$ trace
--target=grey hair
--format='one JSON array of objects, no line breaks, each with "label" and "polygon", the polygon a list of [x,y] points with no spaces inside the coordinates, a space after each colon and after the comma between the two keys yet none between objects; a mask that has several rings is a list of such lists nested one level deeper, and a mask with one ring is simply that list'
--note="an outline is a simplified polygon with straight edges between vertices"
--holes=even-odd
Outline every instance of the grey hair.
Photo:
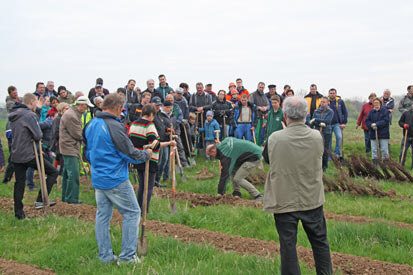
[{"label": "grey hair", "polygon": [[308,111],[308,106],[306,100],[303,98],[295,96],[291,96],[293,97],[287,97],[283,103],[283,111],[289,119],[297,121],[305,119],[307,115]]},{"label": "grey hair", "polygon": [[103,98],[99,96],[98,96],[94,98],[93,103],[96,105],[98,101],[103,101]]},{"label": "grey hair", "polygon": [[148,84],[150,81],[155,82],[153,79],[148,79],[146,83]]}]

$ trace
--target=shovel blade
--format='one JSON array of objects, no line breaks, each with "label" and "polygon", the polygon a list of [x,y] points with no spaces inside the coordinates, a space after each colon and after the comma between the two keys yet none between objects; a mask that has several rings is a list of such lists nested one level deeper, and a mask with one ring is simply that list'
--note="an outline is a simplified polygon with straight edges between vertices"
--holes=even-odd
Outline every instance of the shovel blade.
[{"label": "shovel blade", "polygon": [[172,201],[170,205],[171,214],[175,214],[177,211],[175,201]]},{"label": "shovel blade", "polygon": [[141,256],[146,256],[147,254],[148,242],[146,236],[141,236],[138,241],[138,255]]}]

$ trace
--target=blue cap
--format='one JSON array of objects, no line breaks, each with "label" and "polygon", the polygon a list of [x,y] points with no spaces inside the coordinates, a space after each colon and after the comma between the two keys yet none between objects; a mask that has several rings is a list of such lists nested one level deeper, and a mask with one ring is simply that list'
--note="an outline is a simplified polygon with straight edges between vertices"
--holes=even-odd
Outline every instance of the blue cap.
[{"label": "blue cap", "polygon": [[161,101],[160,97],[156,96],[152,98],[151,101],[153,103],[156,105],[162,105],[162,101]]},{"label": "blue cap", "polygon": [[208,112],[207,110],[206,116],[214,116],[214,115],[213,111],[209,110]]}]

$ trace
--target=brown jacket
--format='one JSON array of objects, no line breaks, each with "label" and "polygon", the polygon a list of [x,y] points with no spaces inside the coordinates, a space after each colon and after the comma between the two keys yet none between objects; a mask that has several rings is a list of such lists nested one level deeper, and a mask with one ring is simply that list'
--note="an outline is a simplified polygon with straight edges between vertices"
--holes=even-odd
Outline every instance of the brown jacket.
[{"label": "brown jacket", "polygon": [[74,100],[74,96],[70,93],[68,91],[68,93],[66,97],[67,98],[64,98],[61,96],[58,97],[59,102],[61,103],[65,102],[63,103],[68,103],[69,105],[73,104]]},{"label": "brown jacket", "polygon": [[80,153],[82,138],[82,124],[81,119],[82,113],[77,110],[76,106],[71,106],[63,115],[60,122],[59,136],[59,140],[60,154],[70,156],[75,156],[79,157]]},{"label": "brown jacket", "polygon": [[292,123],[283,130],[275,132],[268,138],[268,155],[270,166],[265,185],[264,200],[264,211],[272,213],[282,213],[311,210],[323,205],[325,201],[323,183],[322,179],[323,173],[322,168],[323,142],[322,137],[318,131],[309,128],[303,123]]}]

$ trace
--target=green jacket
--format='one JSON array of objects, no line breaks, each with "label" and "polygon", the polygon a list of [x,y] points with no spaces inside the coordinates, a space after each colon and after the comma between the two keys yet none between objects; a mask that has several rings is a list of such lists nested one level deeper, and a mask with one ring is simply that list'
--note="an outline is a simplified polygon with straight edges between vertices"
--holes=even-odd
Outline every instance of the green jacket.
[{"label": "green jacket", "polygon": [[264,152],[264,159],[269,160],[270,169],[268,173],[265,185],[264,200],[264,211],[272,213],[282,213],[311,210],[319,207],[324,204],[325,200],[323,183],[322,179],[323,173],[322,169],[323,141],[319,131],[311,129],[303,123],[292,123],[283,130],[273,133],[270,137],[264,151],[268,151],[268,159]]},{"label": "green jacket", "polygon": [[269,137],[272,133],[283,129],[282,122],[284,122],[284,117],[281,109],[280,107],[276,113],[274,113],[274,109],[271,109],[269,113],[268,112],[266,131],[266,142],[267,142]]},{"label": "green jacket", "polygon": [[235,164],[240,156],[246,153],[249,153],[257,155],[259,160],[262,156],[262,149],[258,146],[251,142],[247,140],[238,139],[233,137],[226,137],[217,147],[220,153],[226,157],[232,159],[229,168],[229,174],[231,174]]}]

